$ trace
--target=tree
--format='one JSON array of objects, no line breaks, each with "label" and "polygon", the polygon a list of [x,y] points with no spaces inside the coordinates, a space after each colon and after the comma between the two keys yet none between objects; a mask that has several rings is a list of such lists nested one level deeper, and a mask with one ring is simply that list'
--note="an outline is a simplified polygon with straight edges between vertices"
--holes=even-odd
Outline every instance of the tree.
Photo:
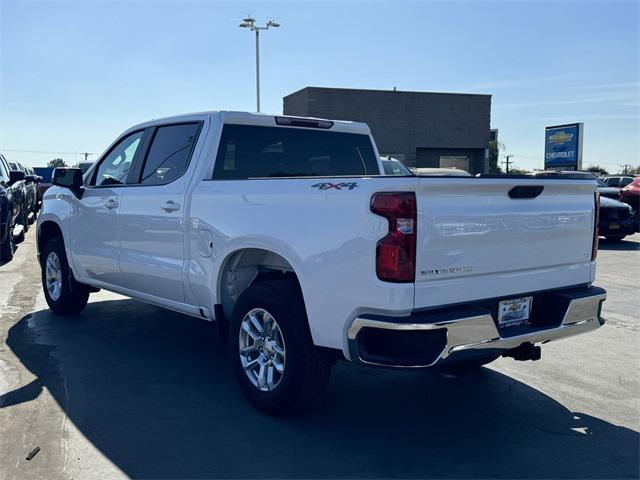
[{"label": "tree", "polygon": [[56,158],[48,162],[47,166],[52,168],[63,167],[67,167],[67,165],[65,161],[61,158]]},{"label": "tree", "polygon": [[618,172],[621,174],[626,175],[634,175],[640,174],[640,166],[634,166],[630,164],[626,164],[622,166],[622,171]]},{"label": "tree", "polygon": [[588,171],[601,176],[604,175],[608,175],[609,172],[603,167],[602,167],[598,165],[592,165],[587,168],[587,172]]},{"label": "tree", "polygon": [[500,141],[495,140],[489,142],[489,173],[494,174],[502,173],[500,166],[498,165],[498,161],[500,150],[504,150],[505,146]]}]

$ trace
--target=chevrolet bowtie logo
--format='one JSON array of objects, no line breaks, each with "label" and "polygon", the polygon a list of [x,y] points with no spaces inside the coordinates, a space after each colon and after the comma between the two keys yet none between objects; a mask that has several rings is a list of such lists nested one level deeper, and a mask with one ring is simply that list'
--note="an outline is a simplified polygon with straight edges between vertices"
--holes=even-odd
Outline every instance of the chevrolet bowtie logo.
[{"label": "chevrolet bowtie logo", "polygon": [[554,143],[556,145],[561,145],[572,140],[574,135],[574,134],[570,133],[566,133],[563,131],[554,134],[548,137],[548,139],[550,143]]}]

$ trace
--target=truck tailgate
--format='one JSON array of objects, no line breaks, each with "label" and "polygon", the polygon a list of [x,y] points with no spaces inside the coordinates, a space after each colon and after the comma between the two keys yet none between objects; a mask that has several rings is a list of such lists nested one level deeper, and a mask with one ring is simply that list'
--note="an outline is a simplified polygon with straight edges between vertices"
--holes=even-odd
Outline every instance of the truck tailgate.
[{"label": "truck tailgate", "polygon": [[[453,178],[420,177],[417,193],[418,207],[415,308],[423,308],[497,297],[507,297],[523,293],[591,282],[595,182],[569,179]],[[527,187],[543,187],[541,193],[535,196],[536,190]],[[510,193],[515,186],[512,196],[522,195],[527,198],[511,198]]]}]

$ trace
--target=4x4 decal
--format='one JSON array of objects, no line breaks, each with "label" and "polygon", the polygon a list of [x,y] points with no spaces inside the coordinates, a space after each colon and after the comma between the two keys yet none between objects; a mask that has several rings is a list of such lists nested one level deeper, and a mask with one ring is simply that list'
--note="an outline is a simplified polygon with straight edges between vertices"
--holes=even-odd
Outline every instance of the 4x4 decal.
[{"label": "4x4 decal", "polygon": [[312,188],[316,188],[320,190],[326,190],[333,189],[340,190],[345,189],[352,190],[358,186],[357,182],[344,182],[335,184],[327,182],[321,182],[323,183],[318,183],[311,186]]}]

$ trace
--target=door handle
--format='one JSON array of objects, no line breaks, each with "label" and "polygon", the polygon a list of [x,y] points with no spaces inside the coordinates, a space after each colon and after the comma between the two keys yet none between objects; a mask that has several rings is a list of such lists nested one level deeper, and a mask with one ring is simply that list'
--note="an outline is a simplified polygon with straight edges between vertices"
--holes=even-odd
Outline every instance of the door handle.
[{"label": "door handle", "polygon": [[163,204],[162,203],[161,209],[165,211],[166,212],[174,212],[179,210],[181,205],[173,201],[168,201]]},{"label": "door handle", "polygon": [[104,203],[104,207],[110,210],[114,209],[118,207],[118,203],[115,198],[110,198]]}]

